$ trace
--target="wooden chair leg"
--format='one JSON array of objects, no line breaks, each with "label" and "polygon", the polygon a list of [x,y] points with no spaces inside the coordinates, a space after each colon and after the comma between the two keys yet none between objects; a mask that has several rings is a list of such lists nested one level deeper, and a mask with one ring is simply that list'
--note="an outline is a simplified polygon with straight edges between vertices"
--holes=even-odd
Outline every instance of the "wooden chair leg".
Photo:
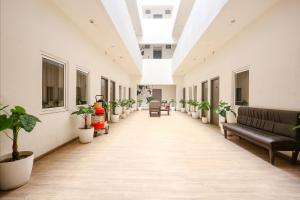
[{"label": "wooden chair leg", "polygon": [[299,151],[293,151],[292,154],[292,161],[291,159],[292,164],[296,164],[297,162],[298,157],[299,153]]},{"label": "wooden chair leg", "polygon": [[271,149],[269,149],[269,160],[272,165],[274,165],[275,161],[275,154],[276,152]]},{"label": "wooden chair leg", "polygon": [[224,136],[226,140],[227,138],[227,130],[224,129]]}]

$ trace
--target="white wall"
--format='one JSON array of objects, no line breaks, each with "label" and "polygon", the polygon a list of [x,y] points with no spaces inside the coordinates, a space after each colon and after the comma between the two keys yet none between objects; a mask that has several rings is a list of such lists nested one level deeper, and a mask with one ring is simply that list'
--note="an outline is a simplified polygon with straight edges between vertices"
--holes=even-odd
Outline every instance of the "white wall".
[{"label": "white wall", "polygon": [[177,69],[180,64],[184,59],[208,27],[215,17],[223,7],[228,0],[213,0],[215,1],[207,0],[195,0],[195,2],[186,24],[179,39],[173,58],[173,63],[172,67],[173,73]]},{"label": "white wall", "polygon": [[171,69],[172,61],[171,59],[143,59],[143,64],[142,79],[140,83],[142,85],[157,85],[168,84],[166,85],[174,84],[174,81],[172,77],[172,73]]},{"label": "white wall", "polygon": [[111,18],[115,25],[116,29],[117,29],[119,34],[127,48],[136,65],[139,69],[141,72],[142,64],[142,57],[139,49],[137,37],[136,37],[133,25],[129,14],[128,11],[127,5],[125,1],[120,1],[102,0],[102,2],[104,6]]},{"label": "white wall", "polygon": [[[31,0],[22,1],[18,0],[11,0],[7,1],[1,1],[1,74],[0,83],[2,100],[4,104],[25,106],[29,112],[39,117],[42,121],[30,135],[22,131],[20,135],[19,146],[20,150],[33,150],[36,156],[40,155],[68,141],[76,136],[77,117],[70,117],[70,113],[76,108],[75,104],[76,82],[76,68],[79,66],[89,72],[89,102],[93,103],[95,95],[100,93],[100,78],[103,76],[116,81],[116,96],[118,99],[118,87],[120,84],[128,88],[130,85],[130,78],[124,70],[115,64],[107,57],[103,54],[103,50],[96,49],[87,37],[83,34],[66,18],[64,14],[49,1]],[[41,114],[42,110],[42,63],[41,52],[43,51],[67,62],[67,90],[67,96],[68,110],[66,111],[48,114]],[[0,155],[10,152],[11,148],[11,141],[4,134],[0,134]]]},{"label": "white wall", "polygon": [[[153,44],[149,46],[151,47],[147,49],[143,48],[144,54],[143,59],[153,59],[153,52],[154,48],[159,47],[157,48],[161,48],[162,52],[162,59],[172,59],[174,51],[175,51],[176,47],[176,45],[171,45],[171,49],[167,49],[166,46],[168,44]],[[144,47],[144,45],[140,45],[140,47]]]},{"label": "white wall", "polygon": [[[296,0],[281,1],[257,20],[246,28],[230,41],[220,50],[215,55],[210,57],[205,63],[200,65],[184,77],[184,85],[187,87],[197,84],[199,89],[197,94],[201,94],[201,82],[219,76],[220,78],[220,99],[233,104],[234,78],[234,72],[244,69],[250,69],[249,102],[250,106],[257,107],[296,110],[300,110],[300,94],[299,90],[300,76],[300,59],[299,55],[300,49],[300,14],[300,1]],[[201,99],[201,95],[198,95],[198,99]]]}]

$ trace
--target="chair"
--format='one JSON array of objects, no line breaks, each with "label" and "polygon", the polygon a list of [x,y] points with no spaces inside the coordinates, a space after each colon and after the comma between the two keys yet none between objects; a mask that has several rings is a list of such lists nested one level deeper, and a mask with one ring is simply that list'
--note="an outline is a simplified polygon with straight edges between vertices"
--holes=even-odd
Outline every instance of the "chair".
[{"label": "chair", "polygon": [[161,106],[160,101],[152,100],[149,105],[149,114],[151,118],[152,116],[152,114],[155,113],[160,117],[161,112],[161,108],[160,108]]}]

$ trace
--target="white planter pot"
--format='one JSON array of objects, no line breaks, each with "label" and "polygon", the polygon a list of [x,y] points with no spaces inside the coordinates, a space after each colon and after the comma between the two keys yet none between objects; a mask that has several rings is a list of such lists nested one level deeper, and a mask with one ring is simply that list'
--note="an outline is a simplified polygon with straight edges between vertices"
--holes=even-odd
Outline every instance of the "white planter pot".
[{"label": "white planter pot", "polygon": [[206,117],[202,117],[202,122],[205,124],[209,123],[208,122],[208,118]]},{"label": "white planter pot", "polygon": [[126,109],[128,110],[125,110],[125,114],[128,115],[130,114],[130,109]]},{"label": "white planter pot", "polygon": [[142,111],[142,107],[138,107],[138,110],[141,111]]},{"label": "white planter pot", "polygon": [[186,113],[191,116],[193,114],[189,111]]},{"label": "white planter pot", "polygon": [[136,110],[133,108],[131,108],[131,112],[134,112]]},{"label": "white planter pot", "polygon": [[82,143],[89,143],[93,141],[94,133],[94,128],[84,129],[85,128],[80,128],[79,131],[79,141]]},{"label": "white planter pot", "polygon": [[[25,184],[30,180],[32,169],[34,156],[33,152],[29,151],[21,151],[19,156],[27,156],[27,157],[20,160],[10,162],[6,162],[0,163],[0,190],[7,190],[16,188],[21,186]],[[11,158],[11,153],[0,157],[0,161],[7,160],[5,159]]]},{"label": "white planter pot", "polygon": [[185,108],[181,108],[180,110],[183,114],[185,112]]},{"label": "white planter pot", "polygon": [[119,116],[121,116],[121,119],[125,119],[126,118],[126,114],[124,113],[123,113]]},{"label": "white planter pot", "polygon": [[175,111],[175,107],[171,107],[171,111]]},{"label": "white planter pot", "polygon": [[199,113],[197,112],[192,112],[192,118],[197,119],[199,118]]},{"label": "white planter pot", "polygon": [[119,115],[123,114],[122,113],[122,108],[118,106],[118,107],[115,108],[115,113]]},{"label": "white planter pot", "polygon": [[120,115],[111,115],[111,122],[115,123],[119,122],[120,117],[118,116]]}]

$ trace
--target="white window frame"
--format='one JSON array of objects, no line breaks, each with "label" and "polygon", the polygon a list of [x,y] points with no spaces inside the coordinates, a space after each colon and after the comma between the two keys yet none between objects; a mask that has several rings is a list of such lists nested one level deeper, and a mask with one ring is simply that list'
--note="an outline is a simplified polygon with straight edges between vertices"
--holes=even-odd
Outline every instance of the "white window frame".
[{"label": "white window frame", "polygon": [[250,106],[250,66],[246,66],[246,67],[235,70],[232,73],[232,95],[233,93],[232,98],[233,102],[232,103],[233,106],[239,108],[237,107],[242,107],[242,105],[236,105],[236,75],[240,73],[248,71],[249,73],[249,93],[248,106]]},{"label": "white window frame", "polygon": [[[41,55],[41,69],[42,67],[41,73],[43,69],[43,58],[50,60],[51,60],[60,64],[64,65],[64,105],[63,107],[47,108],[43,108],[42,104],[43,100],[43,99],[42,95],[41,96],[40,100],[41,104],[41,110],[40,114],[49,114],[53,113],[62,112],[68,111],[68,72],[68,62],[65,60],[56,56],[51,55],[48,53],[42,52]],[[42,84],[41,90],[42,90],[43,87],[42,83],[41,86]],[[41,91],[41,95],[42,93],[42,91]],[[41,76],[42,78],[42,73]]]},{"label": "white window frame", "polygon": [[85,106],[89,105],[90,99],[90,73],[89,71],[84,69],[83,67],[79,66],[77,66],[76,69],[76,82],[75,87],[77,87],[77,71],[79,71],[86,74],[87,76],[87,95],[86,93],[87,97],[86,96],[87,100],[87,104],[80,104],[82,105],[77,104],[76,100],[77,94],[77,90],[75,89],[76,90],[75,93],[75,102],[76,106]]}]

